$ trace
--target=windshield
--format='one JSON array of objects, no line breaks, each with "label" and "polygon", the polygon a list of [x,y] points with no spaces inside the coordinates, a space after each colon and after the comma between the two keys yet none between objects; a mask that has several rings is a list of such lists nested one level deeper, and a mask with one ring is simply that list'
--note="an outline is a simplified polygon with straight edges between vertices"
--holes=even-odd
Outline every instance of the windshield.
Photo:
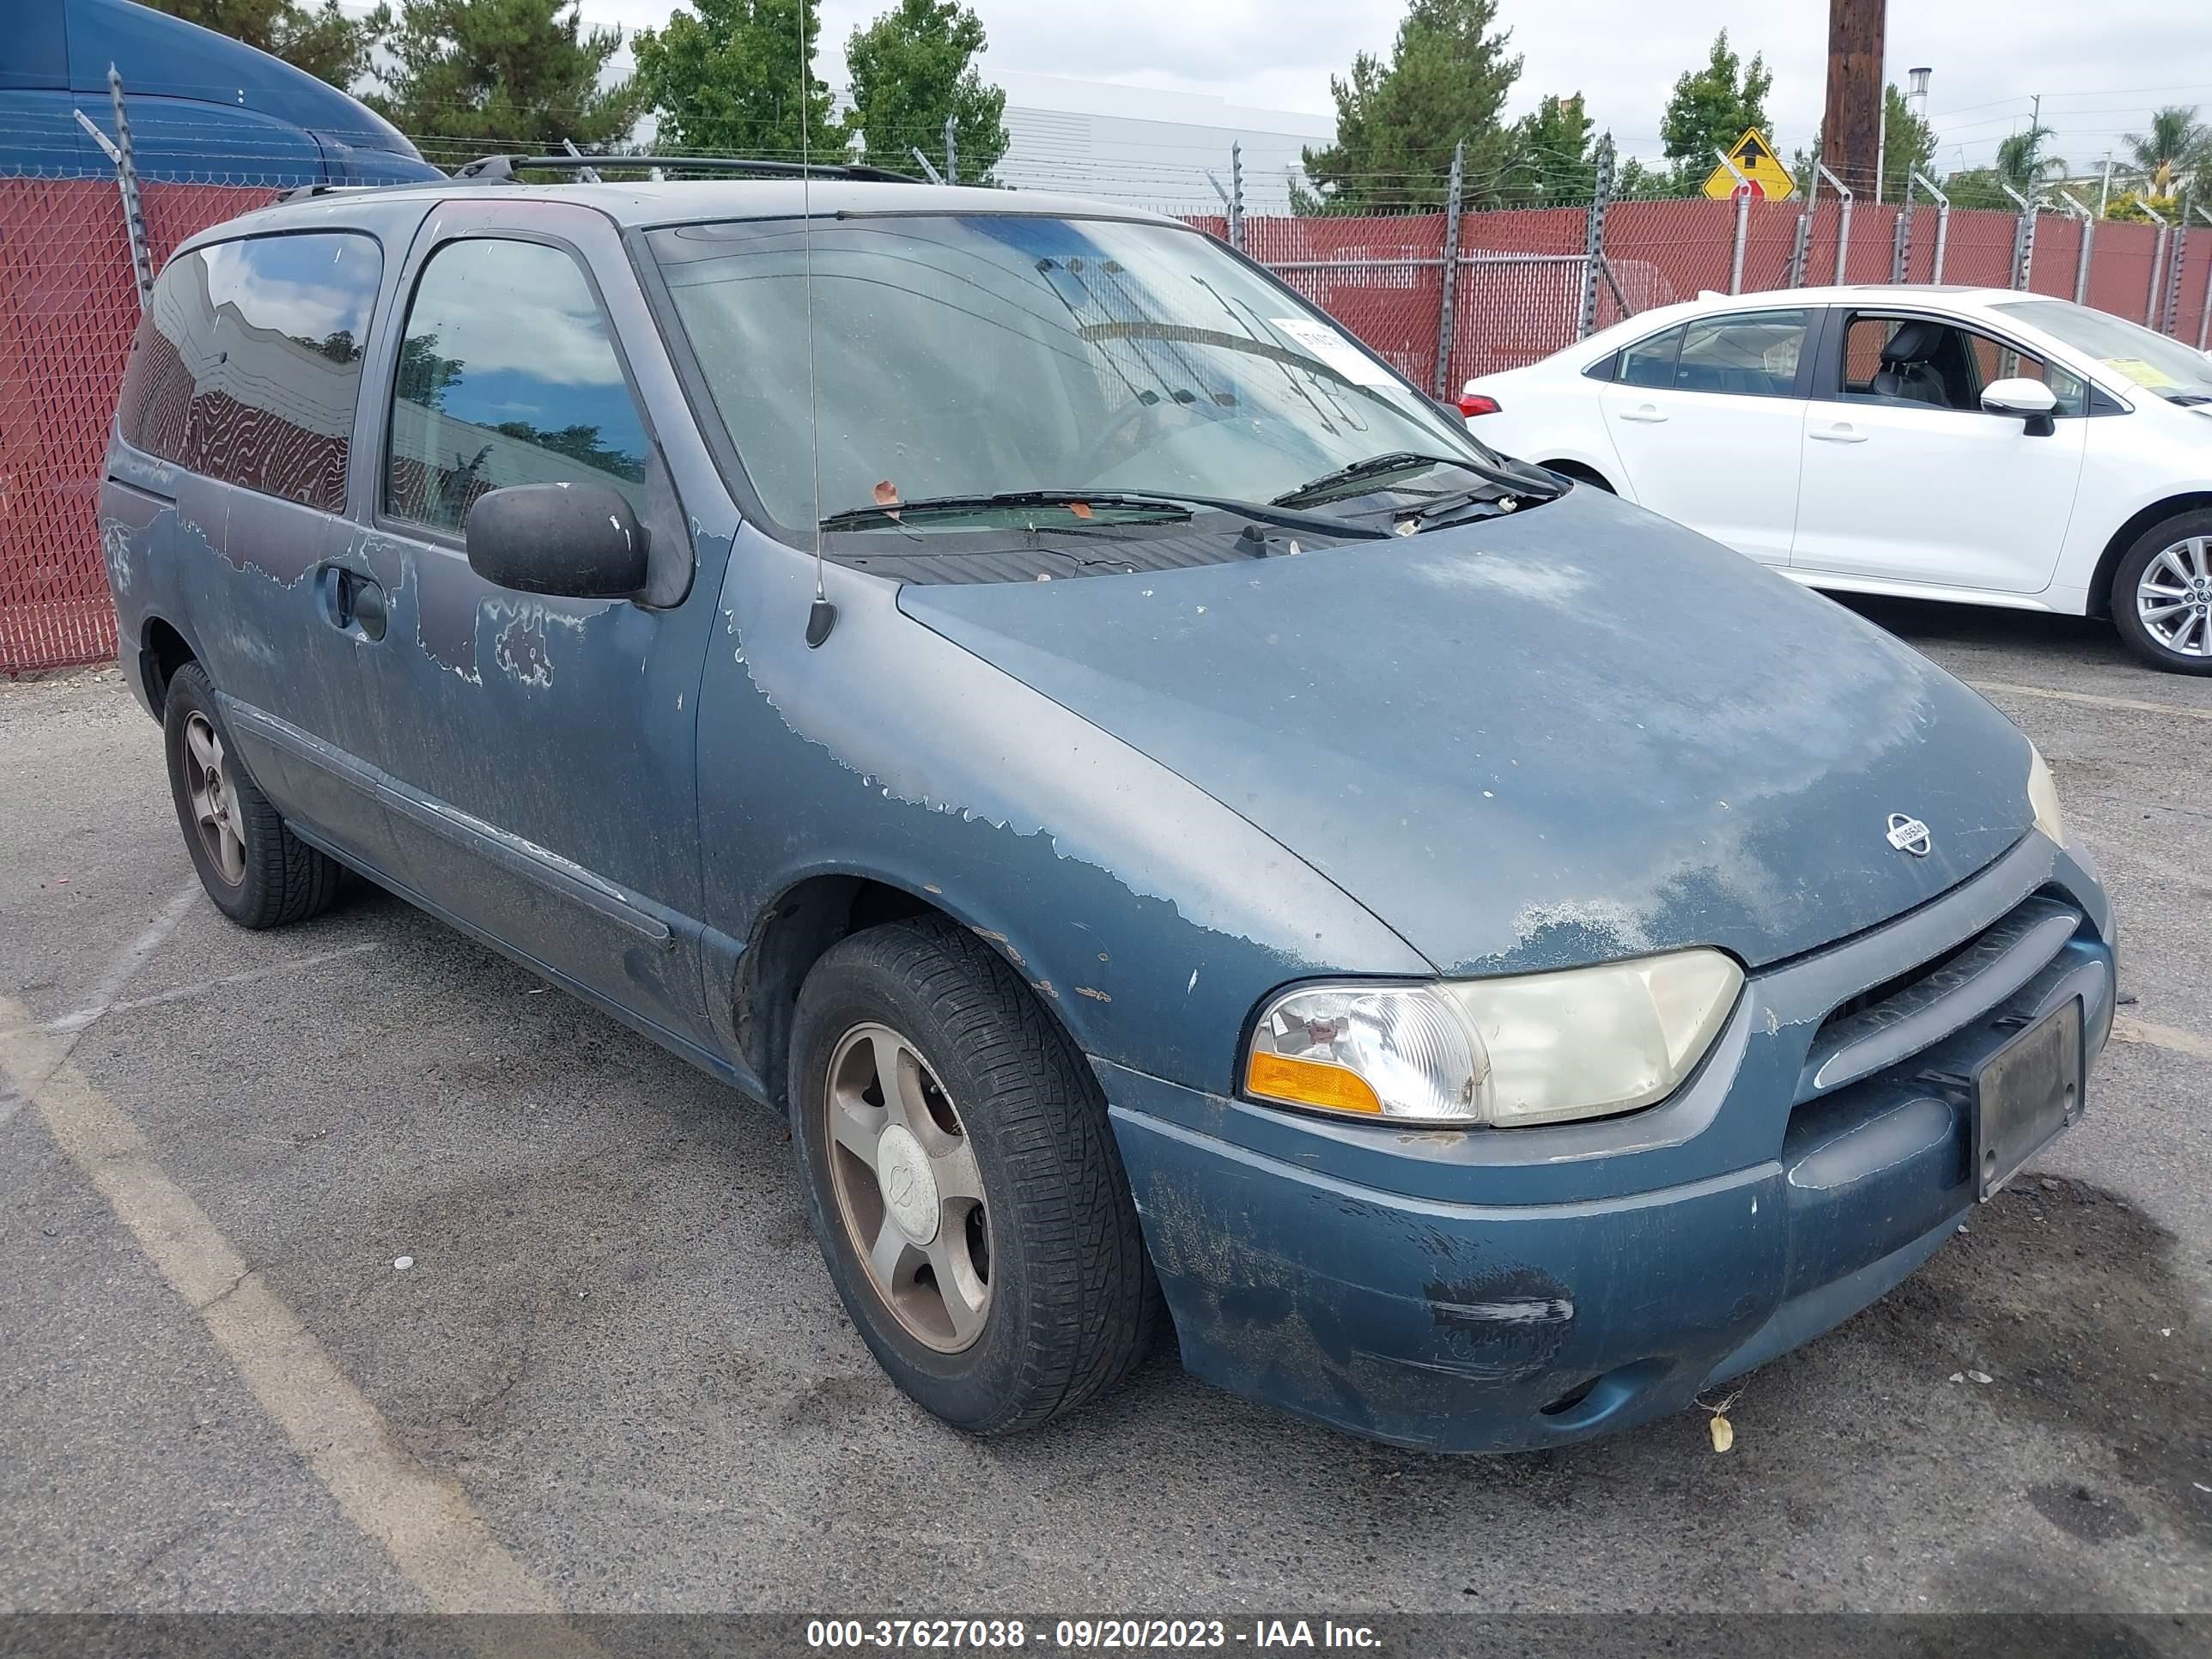
[{"label": "windshield", "polygon": [[[818,407],[820,515],[830,516],[900,501],[1031,491],[1134,491],[1268,502],[1343,467],[1392,451],[1497,467],[1489,452],[1336,326],[1198,232],[1152,224],[994,214],[964,216],[890,215],[815,220],[811,232],[813,364]],[[786,527],[811,525],[817,518],[808,375],[806,262],[798,221],[732,222],[659,230],[650,238],[680,320],[743,465],[772,519]],[[1480,482],[1460,469],[1379,476],[1373,488],[1439,494]]]},{"label": "windshield", "polygon": [[2094,360],[2136,386],[2176,401],[2212,398],[2212,359],[2179,342],[2113,316],[2059,300],[1998,303],[1991,308],[2039,331]]}]

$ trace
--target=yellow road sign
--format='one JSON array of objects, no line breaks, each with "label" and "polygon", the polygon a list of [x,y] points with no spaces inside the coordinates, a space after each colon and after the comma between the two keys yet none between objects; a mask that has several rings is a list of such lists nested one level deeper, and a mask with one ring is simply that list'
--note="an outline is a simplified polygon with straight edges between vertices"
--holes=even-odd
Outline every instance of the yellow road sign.
[{"label": "yellow road sign", "polygon": [[[1795,180],[1777,159],[1765,135],[1756,129],[1747,130],[1729,152],[1730,161],[1749,182],[1754,199],[1783,200],[1795,193]],[[1717,167],[1703,185],[1703,193],[1709,198],[1723,200],[1732,198],[1741,186],[1726,167]]]}]

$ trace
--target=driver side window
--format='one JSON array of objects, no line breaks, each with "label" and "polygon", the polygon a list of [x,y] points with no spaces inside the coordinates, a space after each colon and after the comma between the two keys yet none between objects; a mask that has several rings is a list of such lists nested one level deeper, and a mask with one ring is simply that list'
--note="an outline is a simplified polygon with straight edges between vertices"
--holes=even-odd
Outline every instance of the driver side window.
[{"label": "driver side window", "polygon": [[2081,380],[2066,370],[1962,325],[1926,318],[1860,315],[1850,319],[1843,343],[1841,398],[1971,412],[1979,410],[1981,392],[1999,380],[2025,378],[2048,384],[2057,401],[2057,416],[2078,416],[2087,412],[2087,388]]},{"label": "driver side window", "polygon": [[405,325],[391,411],[383,509],[389,515],[458,534],[476,499],[510,484],[568,482],[606,484],[641,507],[648,443],[596,298],[578,264],[565,251],[541,244],[482,237],[454,241],[432,255],[418,280]]}]

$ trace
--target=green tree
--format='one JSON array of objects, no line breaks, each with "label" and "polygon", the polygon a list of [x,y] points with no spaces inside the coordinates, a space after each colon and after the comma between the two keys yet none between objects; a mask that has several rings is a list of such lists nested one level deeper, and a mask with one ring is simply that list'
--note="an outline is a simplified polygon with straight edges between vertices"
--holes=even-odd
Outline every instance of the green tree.
[{"label": "green tree", "polygon": [[1992,165],[1954,172],[1944,179],[1944,189],[1955,206],[2015,211],[2016,204],[2006,192],[2007,187],[2033,199],[2045,185],[2064,178],[2067,166],[2063,159],[2046,153],[2052,129],[2036,124],[2001,141]]},{"label": "green tree", "polygon": [[2048,153],[2047,145],[2054,130],[2039,124],[2008,137],[1999,143],[1994,170],[2000,181],[2024,195],[2032,195],[2047,183],[2064,176],[2068,167],[2063,159]]},{"label": "green tree", "polygon": [[963,182],[991,182],[990,173],[1011,142],[1003,123],[1006,93],[984,82],[974,60],[986,46],[985,29],[975,11],[954,0],[900,0],[896,7],[850,34],[845,53],[854,107],[848,124],[860,137],[862,160],[872,165],[911,171],[910,149],[917,145],[941,170],[945,166],[943,131],[948,117],[954,121],[959,177]]},{"label": "green tree", "polygon": [[1745,64],[1729,46],[1726,29],[1717,34],[1705,64],[1679,76],[1662,116],[1661,131],[1674,188],[1685,193],[1698,188],[1717,164],[1716,150],[1728,150],[1748,127],[1767,131],[1765,100],[1772,87],[1772,74],[1759,55]]},{"label": "green tree", "polygon": [[1564,98],[1547,94],[1534,110],[1512,125],[1507,166],[1497,190],[1498,200],[1504,205],[1587,201],[1595,188],[1596,167],[1592,148],[1595,134],[1579,92]]},{"label": "green tree", "polygon": [[402,0],[399,21],[388,43],[393,62],[384,76],[387,90],[366,100],[418,141],[425,154],[449,162],[515,146],[554,147],[566,138],[585,150],[604,151],[627,140],[640,108],[632,82],[602,88],[599,75],[622,42],[620,29],[582,27],[577,0]]},{"label": "green tree", "polygon": [[690,0],[692,9],[677,9],[660,30],[641,30],[635,37],[636,86],[646,103],[659,116],[659,143],[708,152],[797,159],[803,147],[833,161],[843,158],[848,143],[843,124],[833,118],[830,91],[812,72],[819,23],[812,0]]},{"label": "green tree", "polygon": [[1621,162],[1616,173],[1613,195],[1616,199],[1657,199],[1678,195],[1670,169],[1650,165],[1639,158],[1631,156]]},{"label": "green tree", "polygon": [[366,76],[374,48],[392,26],[389,8],[382,3],[359,18],[347,16],[335,0],[325,0],[318,10],[293,0],[146,0],[153,8],[224,34],[282,59],[349,92]]},{"label": "green tree", "polygon": [[2175,197],[2185,186],[2200,199],[2212,191],[2212,126],[2199,119],[2197,106],[2166,106],[2154,111],[2148,133],[2126,135],[2124,142],[2143,184],[2143,192],[2154,199]]},{"label": "green tree", "polygon": [[1893,83],[1885,88],[1882,161],[1882,198],[1886,203],[1903,200],[1908,179],[1914,171],[1927,173],[1938,141],[1933,127],[1925,118],[1915,113],[1898,87]]},{"label": "green tree", "polygon": [[1316,188],[1293,191],[1300,211],[1436,210],[1445,203],[1450,156],[1455,143],[1466,143],[1464,200],[1471,206],[1494,203],[1512,146],[1512,137],[1500,121],[1500,111],[1522,64],[1506,52],[1510,31],[1493,30],[1498,0],[1412,0],[1387,64],[1365,52],[1357,55],[1348,79],[1330,79],[1338,116],[1334,143],[1303,151],[1304,170]]}]

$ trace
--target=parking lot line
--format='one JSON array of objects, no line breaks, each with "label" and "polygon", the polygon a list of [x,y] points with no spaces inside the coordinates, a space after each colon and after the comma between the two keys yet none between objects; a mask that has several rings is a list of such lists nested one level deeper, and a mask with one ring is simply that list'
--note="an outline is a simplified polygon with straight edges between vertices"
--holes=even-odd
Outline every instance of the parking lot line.
[{"label": "parking lot line", "polygon": [[[21,1003],[0,997],[0,1071],[42,1118],[55,1141],[94,1184],[167,1283],[194,1310],[250,1390],[352,1522],[382,1547],[434,1612],[534,1613],[526,1632],[494,1623],[476,1631],[496,1649],[586,1655],[599,1651],[594,1644],[560,1620],[555,1593],[504,1548],[454,1478],[429,1470],[401,1449],[383,1417],[192,1199],[166,1174],[135,1125],[68,1058],[74,1040],[38,1031]],[[182,914],[175,903],[118,961],[141,963]],[[114,967],[100,982],[112,1004],[128,976]]]},{"label": "parking lot line", "polygon": [[2202,708],[2155,701],[2126,698],[2002,682],[1970,679],[1965,683],[1981,692],[2014,695],[2129,711],[2212,720],[2212,708]]},{"label": "parking lot line", "polygon": [[88,1006],[44,1022],[36,1028],[50,1034],[76,1031],[112,1012],[126,1012],[194,999],[213,991],[229,988],[276,976],[292,974],[382,949],[380,941],[370,940],[326,951],[289,959],[258,968],[215,976],[145,996]]},{"label": "parking lot line", "polygon": [[2115,1017],[2112,1034],[2115,1040],[2154,1046],[2199,1059],[2212,1059],[2212,1039],[2187,1030],[2138,1019],[2122,1014]]}]

